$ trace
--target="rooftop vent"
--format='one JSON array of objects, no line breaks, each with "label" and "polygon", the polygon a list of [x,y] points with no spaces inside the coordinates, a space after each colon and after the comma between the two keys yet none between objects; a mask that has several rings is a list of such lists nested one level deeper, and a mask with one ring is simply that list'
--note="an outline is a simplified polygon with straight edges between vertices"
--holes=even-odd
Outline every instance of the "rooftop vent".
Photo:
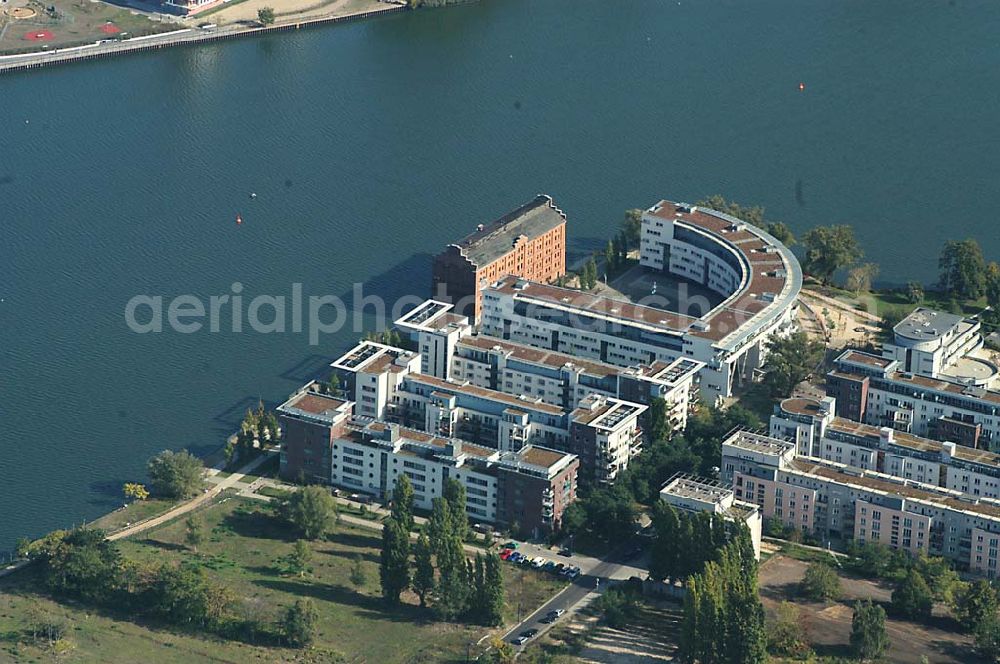
[{"label": "rooftop vent", "polygon": [[514,290],[523,290],[527,287],[529,282],[524,279],[517,279],[514,285]]},{"label": "rooftop vent", "polygon": [[676,211],[683,213],[691,213],[695,212],[698,208],[687,203],[678,203],[676,206]]}]

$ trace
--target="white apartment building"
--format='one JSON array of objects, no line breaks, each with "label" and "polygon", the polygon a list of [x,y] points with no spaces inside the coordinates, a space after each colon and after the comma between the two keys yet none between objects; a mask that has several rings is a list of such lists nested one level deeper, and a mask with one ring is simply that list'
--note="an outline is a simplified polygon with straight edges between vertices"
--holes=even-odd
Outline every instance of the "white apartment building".
[{"label": "white apartment building", "polygon": [[508,277],[484,290],[481,332],[487,335],[569,355],[624,367],[688,358],[703,363],[700,372],[702,394],[711,402],[731,395],[734,387],[751,380],[764,361],[766,341],[773,336],[787,334],[794,329],[797,298],[801,285],[801,271],[795,255],[765,232],[718,212],[663,201],[645,212],[642,222],[641,265],[679,278],[691,279],[725,297],[721,304],[699,317]]},{"label": "white apartment building", "polygon": [[829,461],[795,455],[795,443],[741,431],[733,434],[723,442],[721,467],[724,481],[732,482],[737,499],[757,503],[765,519],[776,519],[826,540],[854,540],[860,542],[875,542],[916,555],[922,553],[943,556],[974,573],[994,578],[999,568],[997,542],[1000,538],[1000,501]]},{"label": "white apartment building", "polygon": [[835,415],[835,399],[828,397],[821,401],[805,398],[786,399],[777,407],[770,420],[770,436],[795,442],[797,455],[817,458],[950,489],[978,497],[1000,499],[1000,455],[991,452],[925,438],[883,427],[878,427],[840,418]]}]

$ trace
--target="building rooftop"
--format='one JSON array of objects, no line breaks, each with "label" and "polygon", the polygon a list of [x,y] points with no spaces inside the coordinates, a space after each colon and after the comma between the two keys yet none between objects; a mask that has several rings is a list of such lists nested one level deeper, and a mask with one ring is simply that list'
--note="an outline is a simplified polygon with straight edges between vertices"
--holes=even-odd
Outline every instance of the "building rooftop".
[{"label": "building rooftop", "polygon": [[674,385],[683,380],[698,373],[701,368],[705,366],[704,363],[687,358],[681,357],[670,363],[658,360],[650,364],[633,367],[622,372],[644,380],[670,385]]},{"label": "building rooftop", "polygon": [[720,504],[725,500],[733,498],[734,493],[731,488],[717,481],[682,473],[678,473],[665,483],[660,492],[660,496],[668,495],[714,504]]},{"label": "building rooftop", "polygon": [[562,462],[568,455],[564,453],[545,448],[533,446],[528,446],[517,453],[525,463],[541,467],[548,469]]},{"label": "building rooftop", "polygon": [[276,409],[280,413],[287,415],[305,417],[315,420],[332,423],[344,415],[350,412],[352,402],[309,391],[303,391],[294,395]]},{"label": "building rooftop", "polygon": [[961,325],[966,320],[963,316],[937,311],[923,307],[919,307],[894,326],[893,330],[894,334],[909,339],[919,341],[926,341],[943,337]]},{"label": "building rooftop", "polygon": [[364,371],[371,373],[382,373],[391,367],[399,358],[414,359],[417,355],[410,351],[366,340],[361,342],[332,363],[331,366],[353,372]]},{"label": "building rooftop", "polygon": [[817,417],[827,413],[826,407],[818,400],[806,397],[793,397],[784,399],[780,403],[780,409],[787,413],[799,415]]},{"label": "building rooftop", "polygon": [[529,202],[489,223],[480,225],[475,231],[455,244],[462,254],[478,267],[485,267],[510,251],[519,237],[525,236],[531,239],[540,236],[566,222],[565,214],[555,206],[551,197],[544,195],[539,195]]},{"label": "building rooftop", "polygon": [[788,468],[798,472],[823,478],[845,485],[861,487],[889,496],[894,495],[931,504],[935,506],[968,512],[980,516],[996,519],[1000,518],[1000,503],[981,498],[975,498],[956,491],[914,482],[871,471],[862,471],[839,464],[803,457],[797,457]]},{"label": "building rooftop", "polygon": [[487,351],[495,351],[507,354],[511,357],[526,363],[534,364],[554,369],[561,369],[568,366],[576,367],[588,374],[603,378],[618,373],[621,369],[612,365],[536,348],[483,335],[465,337],[456,345]]},{"label": "building rooftop", "polygon": [[437,332],[449,328],[462,327],[470,325],[467,317],[454,313],[452,304],[431,299],[425,301],[396,320],[393,324],[404,329],[428,332]]},{"label": "building rooftop", "polygon": [[722,445],[729,445],[754,453],[770,455],[782,455],[795,448],[795,444],[765,435],[743,430],[735,431],[722,441]]},{"label": "building rooftop", "polygon": [[594,395],[584,399],[581,403],[571,414],[572,421],[578,424],[609,430],[614,430],[623,424],[629,418],[640,414],[646,410],[645,406],[617,399]]},{"label": "building rooftop", "polygon": [[408,378],[413,381],[430,387],[445,394],[455,394],[459,393],[513,406],[523,410],[532,410],[560,416],[565,412],[559,407],[545,403],[540,400],[531,400],[476,386],[469,383],[456,383],[425,374],[411,374]]},{"label": "building rooftop", "polygon": [[662,201],[646,212],[695,230],[719,243],[723,250],[729,250],[742,267],[743,275],[740,286],[718,306],[699,318],[631,302],[627,300],[592,295],[574,290],[530,282],[516,277],[506,277],[491,288],[520,300],[615,322],[623,321],[657,331],[705,338],[722,347],[736,347],[742,338],[753,333],[773,318],[768,312],[779,315],[794,302],[801,288],[801,271],[798,261],[790,251],[765,231],[722,213]]},{"label": "building rooftop", "polygon": [[838,357],[836,361],[841,362],[841,361],[865,365],[879,369],[886,369],[894,360],[855,350],[847,350]]}]

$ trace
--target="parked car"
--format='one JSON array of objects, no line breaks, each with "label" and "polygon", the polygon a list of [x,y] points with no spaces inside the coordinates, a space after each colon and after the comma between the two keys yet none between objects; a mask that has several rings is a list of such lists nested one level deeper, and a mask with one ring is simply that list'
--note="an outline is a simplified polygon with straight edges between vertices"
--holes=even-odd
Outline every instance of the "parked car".
[{"label": "parked car", "polygon": [[518,563],[520,559],[524,558],[524,556],[517,552],[511,552],[506,560],[513,563]]},{"label": "parked car", "polygon": [[506,560],[512,555],[513,551],[509,549],[503,549],[499,554],[500,559],[502,560]]},{"label": "parked car", "polygon": [[514,541],[508,541],[501,546],[504,548],[513,549],[517,549],[518,547],[518,543]]},{"label": "parked car", "polygon": [[563,563],[558,563],[554,565],[551,571],[557,574],[561,574],[567,567],[567,565]]},{"label": "parked car", "polygon": [[522,635],[518,635],[511,640],[511,643],[518,646],[524,645],[530,639]]},{"label": "parked car", "polygon": [[544,571],[552,571],[556,566],[556,562],[549,560],[543,564],[541,569]]},{"label": "parked car", "polygon": [[532,638],[538,634],[539,630],[535,628],[530,629],[526,630],[519,635],[523,636],[529,639]]},{"label": "parked car", "polygon": [[541,620],[542,623],[547,624],[551,624],[555,622],[565,613],[565,609],[554,609],[556,610],[549,611]]},{"label": "parked car", "polygon": [[571,557],[572,555],[572,551],[568,548],[563,548],[558,551],[558,555],[566,557]]},{"label": "parked car", "polygon": [[546,559],[540,556],[534,558],[530,561],[532,567],[538,569],[542,567],[546,561]]}]

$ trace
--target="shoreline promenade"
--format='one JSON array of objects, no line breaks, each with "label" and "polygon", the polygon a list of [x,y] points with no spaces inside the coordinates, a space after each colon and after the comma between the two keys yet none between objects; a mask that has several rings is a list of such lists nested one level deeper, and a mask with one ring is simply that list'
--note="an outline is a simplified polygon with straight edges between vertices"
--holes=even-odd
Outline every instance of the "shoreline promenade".
[{"label": "shoreline promenade", "polygon": [[0,56],[0,74],[31,70],[44,67],[126,55],[185,45],[208,43],[257,36],[318,26],[346,22],[399,13],[409,9],[405,5],[395,4],[383,8],[338,15],[307,17],[282,21],[266,27],[227,26],[208,30],[197,28],[185,28],[174,31],[108,43],[99,43],[35,53]]}]

